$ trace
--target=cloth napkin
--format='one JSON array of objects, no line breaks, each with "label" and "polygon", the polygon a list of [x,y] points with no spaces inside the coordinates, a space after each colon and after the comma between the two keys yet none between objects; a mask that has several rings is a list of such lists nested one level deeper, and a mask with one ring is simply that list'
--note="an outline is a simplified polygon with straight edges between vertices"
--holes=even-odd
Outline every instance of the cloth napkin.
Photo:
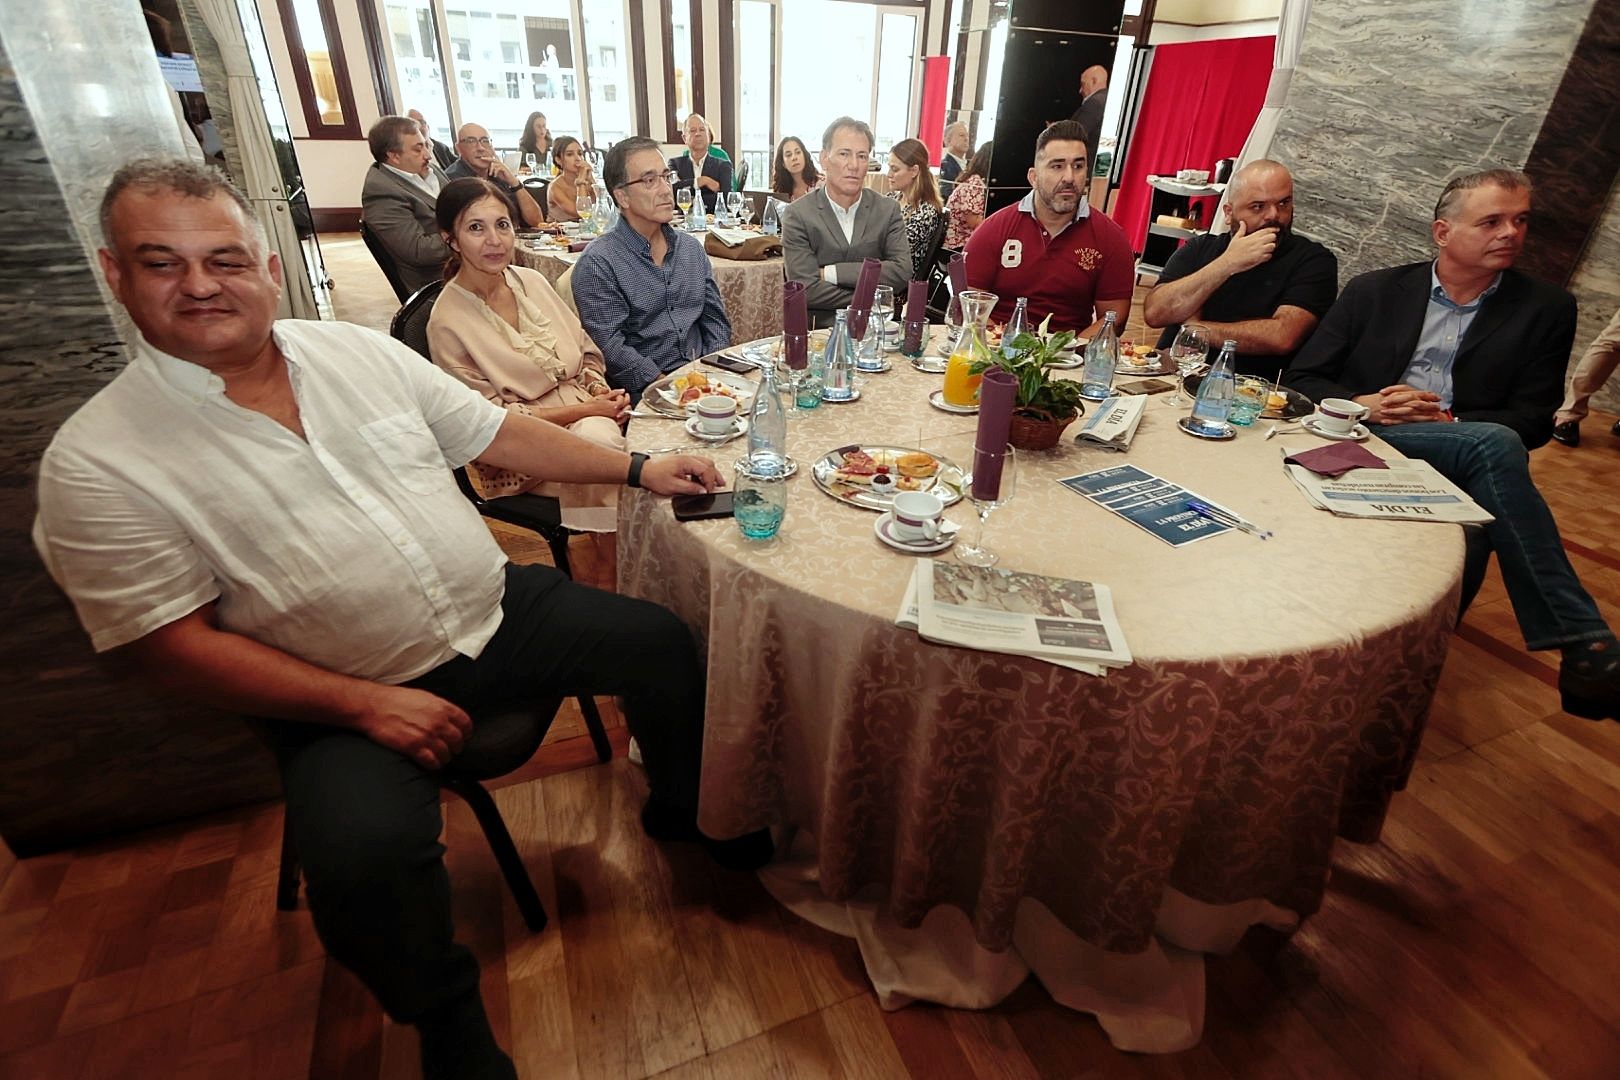
[{"label": "cloth napkin", "polygon": [[946,321],[952,325],[960,325],[962,315],[959,296],[968,288],[964,253],[959,252],[951,256],[948,265],[951,293],[951,298]]},{"label": "cloth napkin", "polygon": [[849,305],[848,324],[853,340],[860,341],[865,335],[875,291],[880,279],[882,264],[878,259],[866,258],[863,262]]},{"label": "cloth napkin", "polygon": [[992,502],[998,497],[1018,382],[1011,373],[994,367],[985,373],[979,395],[979,414],[972,473],[971,492],[973,499]]},{"label": "cloth napkin", "polygon": [[783,295],[784,361],[793,370],[804,370],[808,365],[807,337],[808,327],[806,292],[806,284],[799,281],[789,281],[784,284]]},{"label": "cloth napkin", "polygon": [[1316,474],[1335,479],[1356,468],[1388,469],[1387,463],[1357,443],[1346,442],[1319,447],[1284,457],[1285,463],[1297,464]]},{"label": "cloth napkin", "polygon": [[909,355],[915,354],[921,350],[923,335],[926,329],[927,315],[927,300],[928,282],[914,280],[909,283],[905,307],[905,332],[902,351]]}]

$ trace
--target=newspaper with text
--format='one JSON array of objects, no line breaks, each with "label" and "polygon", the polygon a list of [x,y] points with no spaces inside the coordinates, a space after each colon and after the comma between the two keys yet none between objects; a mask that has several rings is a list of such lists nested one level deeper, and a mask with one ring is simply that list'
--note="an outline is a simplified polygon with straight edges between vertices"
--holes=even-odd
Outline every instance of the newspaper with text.
[{"label": "newspaper with text", "polygon": [[1388,469],[1354,469],[1337,478],[1323,477],[1297,465],[1285,464],[1285,471],[1311,504],[1339,516],[1399,520],[1433,521],[1455,523],[1489,523],[1495,519],[1426,461],[1414,459],[1387,460]]},{"label": "newspaper with text", "polygon": [[1120,394],[1095,404],[1075,438],[1077,444],[1095,444],[1105,449],[1120,452],[1127,451],[1142,419],[1148,400],[1146,396]]}]

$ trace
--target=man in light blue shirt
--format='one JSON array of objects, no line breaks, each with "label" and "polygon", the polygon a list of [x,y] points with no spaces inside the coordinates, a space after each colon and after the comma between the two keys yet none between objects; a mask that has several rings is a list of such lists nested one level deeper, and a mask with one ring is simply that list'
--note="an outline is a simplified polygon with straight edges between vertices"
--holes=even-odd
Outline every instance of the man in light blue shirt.
[{"label": "man in light blue shirt", "polygon": [[1450,413],[1453,403],[1452,370],[1460,345],[1484,302],[1496,293],[1503,277],[1499,271],[1482,293],[1466,303],[1459,304],[1450,297],[1439,278],[1437,269],[1431,266],[1431,286],[1423,323],[1412,359],[1401,381],[1413,389],[1435,394],[1441,409]]},{"label": "man in light blue shirt", "polygon": [[572,294],[584,328],[603,353],[609,384],[628,391],[635,402],[649,384],[695,357],[717,351],[730,343],[732,329],[707,256],[700,241],[669,226],[675,211],[671,177],[657,143],[643,136],[618,142],[606,155],[602,177],[623,215],[617,227],[588,246],[572,273]]}]

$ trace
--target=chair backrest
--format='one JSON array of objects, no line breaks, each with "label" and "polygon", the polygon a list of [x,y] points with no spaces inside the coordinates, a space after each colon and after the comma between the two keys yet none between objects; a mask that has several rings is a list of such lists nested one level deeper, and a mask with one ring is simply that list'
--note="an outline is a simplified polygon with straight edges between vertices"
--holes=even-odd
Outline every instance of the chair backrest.
[{"label": "chair backrest", "polygon": [[914,270],[913,280],[929,280],[934,268],[939,261],[949,223],[948,215],[942,212],[938,216],[925,249],[926,257]]},{"label": "chair backrest", "polygon": [[542,220],[549,220],[549,208],[547,198],[550,179],[532,176],[525,179],[521,182],[538,204],[542,215]]},{"label": "chair backrest", "polygon": [[363,241],[401,302],[405,301],[410,294],[398,269],[396,260],[362,219],[358,228]]},{"label": "chair backrest", "polygon": [[434,303],[444,288],[444,281],[435,281],[428,284],[407,299],[393,317],[390,324],[390,334],[430,361],[431,357],[427,337],[427,327]]},{"label": "chair backrest", "polygon": [[744,157],[738,165],[735,175],[734,189],[740,191],[745,188],[750,172],[750,162]]}]

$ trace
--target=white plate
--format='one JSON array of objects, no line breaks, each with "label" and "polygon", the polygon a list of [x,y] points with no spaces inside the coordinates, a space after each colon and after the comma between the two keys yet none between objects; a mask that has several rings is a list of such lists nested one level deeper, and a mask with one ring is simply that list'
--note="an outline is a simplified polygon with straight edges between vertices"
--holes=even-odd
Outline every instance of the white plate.
[{"label": "white plate", "polygon": [[880,374],[892,370],[892,363],[886,359],[881,362],[880,367],[866,368],[860,367],[858,363],[855,368],[856,372],[860,374]]},{"label": "white plate", "polygon": [[699,426],[699,418],[695,416],[688,418],[683,426],[689,435],[712,445],[719,445],[746,434],[748,426],[747,418],[742,416],[735,417],[731,430],[721,435],[716,435],[705,432]]},{"label": "white plate", "polygon": [[945,412],[965,415],[978,413],[978,406],[958,406],[945,402],[942,389],[931,392],[928,399],[930,405]]},{"label": "white plate", "polygon": [[934,540],[911,541],[903,540],[893,534],[894,521],[892,513],[886,512],[878,517],[874,524],[874,533],[881,542],[898,551],[909,554],[932,554],[946,550],[953,544],[960,527],[943,518],[940,536]]},{"label": "white plate", "polygon": [[851,396],[847,398],[841,399],[829,398],[823,390],[822,399],[823,403],[837,405],[853,403],[859,400],[861,396],[861,392],[858,388],[851,391]]},{"label": "white plate", "polygon": [[929,374],[943,374],[948,368],[948,359],[930,356],[924,356],[908,361],[918,371]]},{"label": "white plate", "polygon": [[1360,442],[1366,440],[1370,435],[1369,430],[1363,425],[1358,423],[1349,433],[1343,433],[1333,432],[1320,428],[1316,422],[1317,417],[1308,417],[1301,422],[1301,427],[1306,431],[1316,436],[1335,441],[1353,441]]},{"label": "white plate", "polygon": [[[689,373],[683,370],[662,377],[647,388],[643,395],[643,402],[661,412],[684,411],[686,407],[679,402],[679,395],[672,390],[673,379],[680,374]],[[711,383],[717,382],[726,386],[737,397],[739,412],[745,413],[751,404],[756,385],[747,377],[715,369],[704,369],[703,373]]]}]

